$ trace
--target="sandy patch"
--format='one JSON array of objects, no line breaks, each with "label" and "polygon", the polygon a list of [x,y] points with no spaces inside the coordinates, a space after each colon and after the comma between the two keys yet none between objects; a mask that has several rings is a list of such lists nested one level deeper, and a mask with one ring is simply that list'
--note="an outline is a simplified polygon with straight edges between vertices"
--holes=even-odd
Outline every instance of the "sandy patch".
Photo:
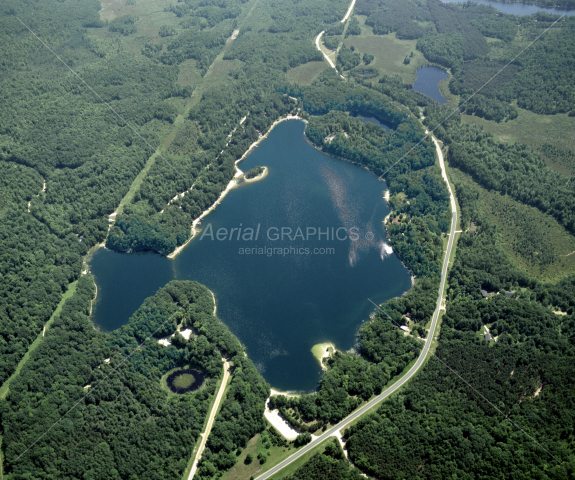
[{"label": "sandy patch", "polygon": [[288,440],[294,440],[298,436],[299,432],[291,427],[286,420],[282,418],[277,410],[270,411],[266,403],[266,408],[264,412],[265,417],[273,426],[278,432]]},{"label": "sandy patch", "polygon": [[189,339],[193,333],[192,329],[187,328],[189,329],[185,329],[179,332],[186,340],[190,340]]},{"label": "sandy patch", "polygon": [[324,359],[330,357],[336,350],[335,345],[330,342],[325,342],[323,343],[317,344],[312,347],[311,351],[314,356],[320,364],[322,370],[326,371],[327,367],[324,363]]}]

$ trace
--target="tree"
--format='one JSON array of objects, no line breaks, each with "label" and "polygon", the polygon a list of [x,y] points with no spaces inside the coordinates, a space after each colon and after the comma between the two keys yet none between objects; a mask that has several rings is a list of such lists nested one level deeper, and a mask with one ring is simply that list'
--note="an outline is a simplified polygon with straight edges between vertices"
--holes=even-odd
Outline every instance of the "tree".
[{"label": "tree", "polygon": [[311,434],[309,432],[305,432],[303,433],[298,435],[294,441],[294,445],[297,447],[303,446],[311,442],[312,438]]}]

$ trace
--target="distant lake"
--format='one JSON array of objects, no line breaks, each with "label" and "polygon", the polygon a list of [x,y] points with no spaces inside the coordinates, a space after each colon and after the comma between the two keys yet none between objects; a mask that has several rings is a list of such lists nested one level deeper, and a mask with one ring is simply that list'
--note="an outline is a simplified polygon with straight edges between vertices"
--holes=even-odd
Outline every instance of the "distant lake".
[{"label": "distant lake", "polygon": [[[515,2],[510,3],[493,0],[472,0],[475,2],[484,5],[492,6],[502,12],[507,14],[522,15],[530,15],[540,11],[544,11],[549,13],[562,15],[563,14],[570,16],[575,14],[575,10],[566,10],[555,8],[546,8],[528,4]],[[466,3],[468,0],[440,0],[444,3]]]},{"label": "distant lake", "polygon": [[[331,341],[342,351],[354,347],[359,327],[374,309],[368,298],[378,303],[403,294],[411,285],[410,274],[394,253],[386,253],[383,220],[390,210],[382,197],[387,185],[365,169],[330,157],[313,148],[305,139],[303,121],[287,121],[277,126],[266,140],[238,166],[245,172],[257,165],[267,166],[270,174],[263,180],[231,191],[217,208],[201,222],[203,230],[174,261],[152,253],[123,254],[104,249],[97,251],[89,264],[99,289],[92,320],[103,330],[111,330],[123,325],[144,300],[173,279],[191,279],[204,284],[214,292],[217,300],[217,314],[246,347],[248,354],[270,385],[281,390],[314,391],[321,375],[320,365],[310,351],[314,344]],[[259,229],[259,239],[243,240],[248,228]],[[217,239],[218,229],[227,229],[228,234]],[[275,247],[287,249],[281,253],[265,250]],[[353,242],[347,232],[357,232],[357,240]]]},{"label": "distant lake", "polygon": [[355,118],[361,118],[364,122],[373,123],[383,128],[387,132],[388,132],[393,129],[387,125],[381,122],[377,119],[373,117],[367,117],[362,115],[352,114],[351,116]]},{"label": "distant lake", "polygon": [[438,85],[440,81],[449,78],[448,72],[440,68],[433,66],[425,66],[427,67],[422,67],[417,70],[417,78],[414,83],[413,90],[415,90],[426,95],[441,104],[446,103],[446,99],[441,95]]}]

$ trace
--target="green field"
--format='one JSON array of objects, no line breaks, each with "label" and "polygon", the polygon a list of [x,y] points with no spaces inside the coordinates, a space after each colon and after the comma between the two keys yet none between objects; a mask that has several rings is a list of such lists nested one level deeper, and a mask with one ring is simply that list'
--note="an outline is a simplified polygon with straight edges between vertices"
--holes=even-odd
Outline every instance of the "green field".
[{"label": "green field", "polygon": [[304,85],[310,85],[319,75],[322,71],[329,67],[328,63],[323,60],[321,61],[317,61],[309,62],[291,69],[286,72],[286,77],[288,81]]},{"label": "green field", "polygon": [[553,282],[568,274],[575,273],[575,239],[556,220],[533,207],[528,206],[514,200],[508,196],[487,190],[476,183],[467,175],[456,169],[451,169],[450,173],[456,181],[465,183],[472,186],[480,192],[481,210],[488,220],[496,224],[501,232],[501,243],[505,251],[519,268],[545,281]]},{"label": "green field", "polygon": [[[478,124],[495,135],[500,141],[508,143],[523,143],[540,152],[541,146],[546,143],[551,144],[565,150],[573,150],[575,145],[575,117],[570,117],[565,114],[549,115],[541,115],[518,108],[519,115],[515,120],[499,123],[482,119],[474,116],[466,115],[461,116],[463,124]],[[575,162],[559,162],[542,155],[548,165],[563,174],[571,176],[575,173]]]},{"label": "green field", "polygon": [[[258,434],[251,439],[246,447],[239,456],[236,465],[222,476],[222,480],[246,480],[253,476],[254,478],[276,465],[297,451],[292,445],[288,447],[272,446],[266,449],[266,445],[262,439],[262,435]],[[261,464],[257,457],[258,454],[266,455],[267,459],[265,463]],[[253,455],[253,460],[250,464],[246,464],[245,461],[248,454]],[[280,479],[286,474],[287,469],[283,469]]]},{"label": "green field", "polygon": [[[369,65],[379,70],[380,74],[394,75],[395,74],[400,75],[405,83],[412,83],[415,81],[417,68],[429,64],[415,47],[417,42],[416,40],[403,40],[397,39],[395,33],[384,35],[374,35],[370,26],[364,26],[365,17],[357,16],[361,26],[362,34],[358,36],[350,36],[342,41],[346,44],[355,47],[361,54],[365,53],[373,55],[376,59]],[[411,54],[412,51],[414,55],[411,59],[410,64],[406,65],[403,62],[406,56]]]},{"label": "green field", "polygon": [[193,385],[196,380],[194,376],[192,374],[184,373],[184,374],[177,376],[173,383],[173,385],[179,389],[184,389],[188,388],[192,385]]}]

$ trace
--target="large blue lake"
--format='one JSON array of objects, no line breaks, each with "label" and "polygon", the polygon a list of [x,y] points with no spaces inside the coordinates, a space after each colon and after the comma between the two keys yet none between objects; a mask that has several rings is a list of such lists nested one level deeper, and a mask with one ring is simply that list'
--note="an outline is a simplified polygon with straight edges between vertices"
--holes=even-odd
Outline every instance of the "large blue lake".
[{"label": "large blue lake", "polygon": [[[545,8],[534,5],[517,2],[503,2],[495,0],[472,0],[476,3],[492,6],[502,12],[507,14],[522,15],[528,15],[542,11],[550,13],[562,15],[563,14],[570,16],[575,14],[575,10],[566,10],[555,8]],[[440,0],[445,3],[466,3],[468,0]]]},{"label": "large blue lake", "polygon": [[[248,354],[268,382],[275,388],[286,390],[313,391],[322,373],[310,350],[314,344],[331,340],[341,351],[353,348],[359,328],[374,309],[368,298],[378,303],[399,295],[410,288],[410,274],[395,255],[386,253],[383,220],[390,210],[382,197],[387,185],[371,173],[357,166],[334,159],[316,150],[305,141],[303,121],[288,121],[277,126],[266,140],[238,166],[245,171],[257,165],[266,165],[270,174],[263,180],[231,191],[214,211],[204,218],[201,232],[174,261],[152,253],[123,254],[101,249],[94,256],[90,264],[98,286],[98,299],[95,306],[93,320],[102,329],[108,331],[121,326],[146,298],[173,279],[191,279],[203,283],[215,293],[219,316],[246,347]],[[279,253],[272,248],[286,249]]]}]

